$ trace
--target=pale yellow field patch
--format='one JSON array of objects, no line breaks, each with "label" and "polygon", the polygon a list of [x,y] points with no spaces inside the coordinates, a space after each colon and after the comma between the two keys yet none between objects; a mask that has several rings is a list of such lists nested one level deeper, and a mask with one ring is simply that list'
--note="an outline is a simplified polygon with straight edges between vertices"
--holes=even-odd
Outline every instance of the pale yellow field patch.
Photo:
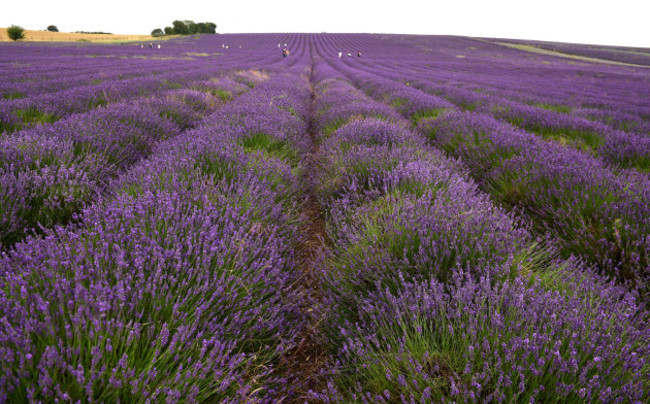
[{"label": "pale yellow field patch", "polygon": [[[129,41],[150,41],[160,38],[155,38],[149,35],[124,35],[102,34],[88,34],[76,33],[54,32],[44,31],[24,30],[25,38],[19,42],[51,42],[55,41],[60,42],[77,42],[81,41],[96,42]],[[8,37],[6,28],[0,28],[0,42],[12,42],[12,40]]]},{"label": "pale yellow field patch", "polygon": [[192,56],[202,57],[213,56],[219,56],[222,54],[220,53],[214,52],[216,53],[202,53],[190,52],[186,52],[185,55]]}]

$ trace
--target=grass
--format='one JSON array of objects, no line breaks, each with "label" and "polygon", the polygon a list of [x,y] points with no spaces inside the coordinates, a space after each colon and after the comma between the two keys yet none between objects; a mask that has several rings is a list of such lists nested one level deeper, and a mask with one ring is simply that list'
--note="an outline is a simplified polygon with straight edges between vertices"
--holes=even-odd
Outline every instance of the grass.
[{"label": "grass", "polygon": [[339,118],[330,120],[321,130],[321,131],[325,137],[329,137],[332,133],[345,124],[356,120],[360,120],[368,118],[373,118],[386,121],[390,119],[385,116],[377,113],[373,114],[360,114]]},{"label": "grass", "polygon": [[229,101],[233,99],[233,95],[231,91],[226,90],[222,89],[212,89],[209,91],[211,95],[215,96],[221,100],[222,101]]},{"label": "grass", "polygon": [[543,103],[535,103],[534,106],[545,109],[567,114],[569,114],[572,110],[570,106],[563,105],[559,105]]},{"label": "grass", "polygon": [[297,165],[300,159],[298,152],[292,147],[283,141],[278,140],[268,134],[262,133],[257,133],[242,139],[241,143],[245,151],[262,151],[268,156],[280,158],[288,163],[293,167]]},{"label": "grass", "polygon": [[8,92],[4,94],[3,94],[2,98],[7,99],[18,99],[23,98],[26,96],[22,93],[17,91],[11,91],[13,92]]},{"label": "grass", "polygon": [[27,109],[14,111],[17,116],[26,124],[37,123],[51,123],[57,120],[55,116],[41,111],[35,108],[31,107]]},{"label": "grass", "polygon": [[414,113],[411,117],[412,124],[415,126],[424,119],[435,119],[447,110],[444,108],[438,108],[440,109],[435,109],[421,110]]},{"label": "grass", "polygon": [[566,128],[554,128],[543,126],[536,124],[526,124],[522,118],[511,116],[505,116],[504,119],[510,123],[539,135],[546,139],[551,139],[562,142],[578,149],[585,150],[590,149],[595,153],[604,143],[605,139],[602,135],[590,130],[577,130]]}]

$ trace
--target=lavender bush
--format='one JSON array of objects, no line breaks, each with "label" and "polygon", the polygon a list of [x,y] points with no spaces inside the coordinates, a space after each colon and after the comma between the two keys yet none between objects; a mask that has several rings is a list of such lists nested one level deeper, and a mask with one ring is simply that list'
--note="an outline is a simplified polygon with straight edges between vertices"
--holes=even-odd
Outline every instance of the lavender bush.
[{"label": "lavender bush", "polygon": [[[513,402],[640,403],[649,401],[650,190],[648,186],[650,109],[648,70],[631,64],[644,58],[622,50],[563,45],[571,53],[618,60],[628,64],[596,63],[528,52],[535,43],[438,36],[268,33],[172,38],[154,49],[133,44],[0,44],[0,403],[9,402]],[[338,58],[338,52],[358,52],[364,56]],[[283,58],[278,43],[292,50]]]}]

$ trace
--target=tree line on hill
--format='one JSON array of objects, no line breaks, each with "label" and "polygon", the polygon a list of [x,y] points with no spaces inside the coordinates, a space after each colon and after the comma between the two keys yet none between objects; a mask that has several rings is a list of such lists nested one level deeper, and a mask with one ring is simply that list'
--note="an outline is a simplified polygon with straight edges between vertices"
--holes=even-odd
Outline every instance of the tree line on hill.
[{"label": "tree line on hill", "polygon": [[113,34],[109,32],[97,31],[76,31],[73,33],[88,34],[98,34],[109,35],[113,35]]},{"label": "tree line on hill", "polygon": [[216,34],[216,24],[211,22],[204,22],[196,23],[190,20],[185,20],[183,21],[177,20],[172,22],[172,26],[168,26],[163,29],[157,28],[151,32],[151,36],[176,35],[210,34]]},{"label": "tree line on hill", "polygon": [[[20,26],[13,25],[7,28],[7,33],[8,37],[14,41],[17,41],[25,38],[24,28]],[[53,32],[59,32],[57,26],[53,25],[49,25],[46,29],[46,31]],[[95,32],[79,31],[75,31],[75,33],[90,34],[111,34],[106,32]]]},{"label": "tree line on hill", "polygon": [[[24,33],[25,29],[23,27],[15,25],[11,25],[11,26],[7,28],[7,33],[8,37],[14,41],[17,41],[25,38],[25,34]],[[58,28],[53,25],[51,25],[47,27],[47,31],[54,32],[58,32]]]},{"label": "tree line on hill", "polygon": [[[156,37],[166,35],[183,35],[206,34],[216,34],[216,24],[211,22],[204,22],[196,23],[190,20],[185,20],[183,21],[177,20],[172,22],[172,26],[165,27],[164,30],[157,28],[152,31],[151,35]],[[9,38],[15,41],[25,38],[24,27],[13,25],[6,30]],[[47,31],[54,32],[59,32],[58,28],[54,25],[47,26]],[[76,33],[93,34],[110,34],[105,32],[96,32],[76,31]]]}]

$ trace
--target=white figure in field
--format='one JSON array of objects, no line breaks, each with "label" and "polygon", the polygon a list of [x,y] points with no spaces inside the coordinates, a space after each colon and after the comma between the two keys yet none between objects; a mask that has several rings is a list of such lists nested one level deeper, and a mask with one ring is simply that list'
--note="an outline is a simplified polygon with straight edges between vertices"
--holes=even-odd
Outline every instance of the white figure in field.
[{"label": "white figure in field", "polygon": [[222,44],[222,48],[225,48],[225,44]]},{"label": "white figure in field", "polygon": [[341,58],[342,56],[342,52],[339,51],[338,53],[338,57]]},{"label": "white figure in field", "polygon": [[279,49],[281,46],[281,45],[279,42],[277,46],[278,46]]},{"label": "white figure in field", "polygon": [[157,46],[157,49],[161,49],[161,45],[159,43]]},{"label": "white figure in field", "polygon": [[347,55],[350,59],[352,56],[353,55],[349,52],[348,51]]}]

